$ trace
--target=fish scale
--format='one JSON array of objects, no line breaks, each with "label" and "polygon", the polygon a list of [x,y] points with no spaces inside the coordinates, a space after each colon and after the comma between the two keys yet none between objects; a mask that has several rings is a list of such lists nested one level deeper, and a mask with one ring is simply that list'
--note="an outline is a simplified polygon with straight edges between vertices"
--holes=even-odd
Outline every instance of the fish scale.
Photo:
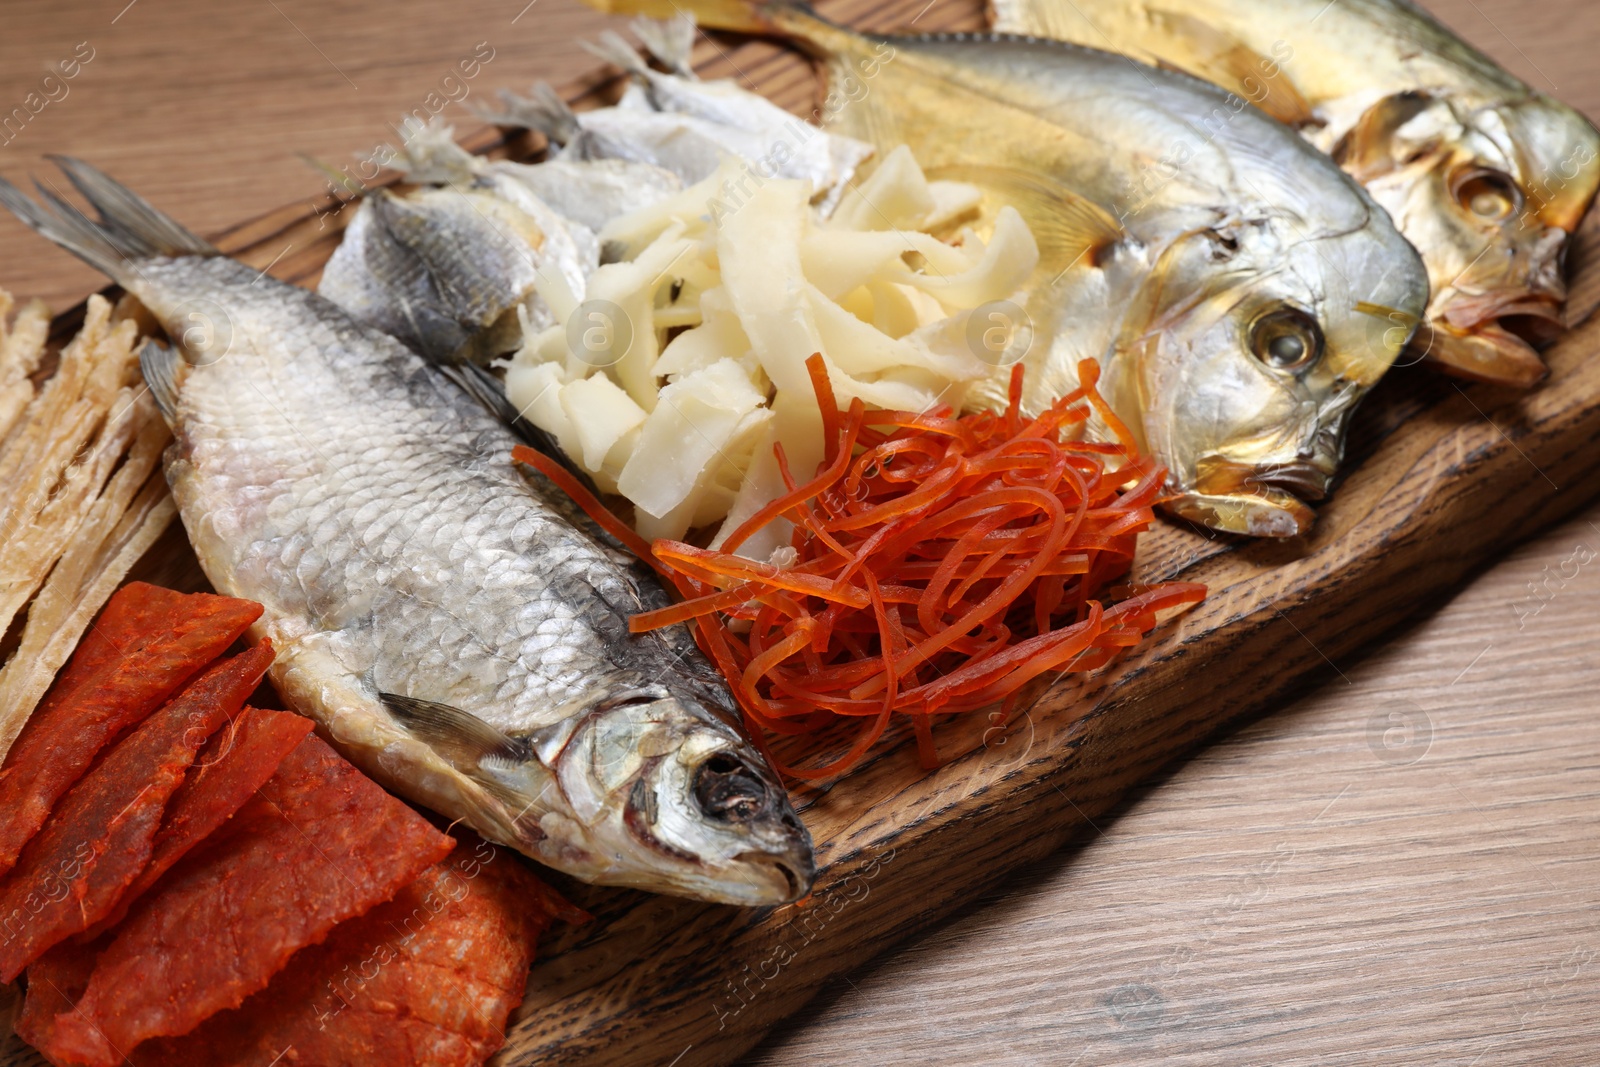
[{"label": "fish scale", "polygon": [[[337,609],[375,588],[370,615],[394,615],[400,623],[384,632],[400,639],[371,647],[370,661],[379,678],[409,676],[403,665],[436,646],[452,653],[446,665],[482,654],[525,666],[528,683],[513,708],[462,705],[508,729],[546,724],[541,712],[575,697],[577,675],[607,666],[600,657],[580,653],[585,637],[622,633],[627,622],[614,608],[627,600],[614,558],[532,498],[509,460],[514,438],[441,379],[435,387],[441,407],[417,407],[418,392],[403,375],[424,373],[421,359],[407,356],[401,376],[392,370],[393,351],[376,358],[351,335],[288,356],[277,373],[255,374],[258,353],[192,371],[181,398],[180,421],[194,411],[235,413],[204,419],[179,447],[180,463],[193,467],[194,484],[179,478],[180,491],[215,516],[229,512],[232,499],[271,491],[255,461],[241,469],[204,458],[207,436],[250,437],[261,459],[280,449],[298,460],[301,441],[338,475],[338,490],[322,486],[302,495],[298,478],[270,497],[268,523],[236,522],[246,537],[230,542],[226,554],[270,595],[307,582],[280,530],[308,529],[327,555],[304,590],[312,604],[329,604],[312,617],[319,629],[339,629]],[[365,491],[366,469],[383,470],[376,480],[388,513],[376,523],[381,541],[375,554],[358,550],[366,533],[345,506],[350,494]],[[467,498],[491,524],[476,536],[464,559],[452,562],[449,547],[462,542],[441,532]],[[329,368],[370,388],[373,397],[351,411],[328,412],[316,395],[334,383]],[[277,300],[260,300],[244,310],[267,332],[293,337],[294,323]],[[515,626],[496,623],[526,610],[545,614],[532,643],[520,644]],[[574,610],[563,580],[601,593],[583,610]],[[417,423],[415,433],[397,434],[391,428],[405,418]],[[164,265],[150,264],[144,272],[161,285]],[[252,393],[271,391],[264,406],[251,406]],[[457,681],[446,675],[433,682],[454,691]],[[543,549],[536,562],[525,550],[534,544]],[[459,621],[468,615],[484,620],[469,628]],[[463,478],[473,483],[471,496],[459,490]],[[234,268],[237,279],[248,281],[248,270]],[[482,463],[463,467],[465,455]]]},{"label": "fish scale", "polygon": [[214,586],[266,608],[252,632],[278,647],[272,680],[289,706],[318,720],[326,737],[389,788],[582,879],[734,903],[775,905],[804,895],[815,873],[811,844],[774,773],[738,727],[732,695],[682,627],[641,636],[628,634],[629,615],[668,603],[653,575],[617,548],[549,481],[512,464],[517,439],[488,409],[401,342],[354,321],[330,301],[225,259],[92,167],[63,160],[70,179],[102,213],[102,222],[42,209],[0,180],[0,200],[31,225],[111,275],[162,320],[184,351],[148,346],[142,360],[147,380],[174,433],[166,473],[197,556]]},{"label": "fish scale", "polygon": [[[967,225],[986,241],[1007,208],[1026,221],[1040,252],[1035,270],[1017,293],[982,310],[994,330],[974,332],[967,343],[995,369],[965,392],[966,406],[1000,409],[1008,402],[1013,361],[1024,367],[1021,409],[1035,415],[1078,386],[1076,369],[1085,357],[1101,364],[1100,393],[1133,440],[1167,470],[1163,508],[1189,521],[1232,533],[1290,539],[1308,533],[1342,462],[1344,411],[1390,367],[1428,303],[1424,264],[1373,199],[1314,146],[1246,102],[1192,76],[1075,44],[1002,33],[910,35],[864,34],[830,22],[796,0],[587,0],[610,13],[673,16],[686,9],[711,27],[790,38],[820,60],[829,89],[824,128],[871,143],[884,155],[905,145],[928,178],[976,186],[984,200]],[[1112,425],[1096,415],[1086,432],[1108,437]],[[986,351],[994,334],[1009,336],[1001,351]]]},{"label": "fish scale", "polygon": [[1582,114],[1524,84],[1407,0],[995,0],[990,6],[996,30],[1027,33],[1123,53],[1133,59],[1186,71],[1235,93],[1300,132],[1365,186],[1423,256],[1433,290],[1416,353],[1455,375],[1527,388],[1544,378],[1545,367],[1532,341],[1550,340],[1563,324],[1562,250],[1600,187],[1600,135]]}]

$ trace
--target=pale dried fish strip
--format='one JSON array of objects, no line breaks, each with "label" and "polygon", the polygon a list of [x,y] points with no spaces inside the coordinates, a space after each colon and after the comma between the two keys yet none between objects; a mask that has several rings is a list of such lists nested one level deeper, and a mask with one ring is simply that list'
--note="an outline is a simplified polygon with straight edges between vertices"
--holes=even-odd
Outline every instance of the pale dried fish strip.
[{"label": "pale dried fish strip", "polygon": [[133,346],[137,328],[131,323],[110,324],[111,307],[102,297],[90,297],[84,328],[66,348],[56,373],[27,407],[20,430],[0,451],[0,469],[6,472],[0,486],[0,532],[9,549],[0,565],[0,632],[9,627],[16,614],[45,580],[64,545],[73,539],[90,503],[99,493],[140,425],[112,413],[130,413],[134,393],[127,391],[137,379],[137,360]]},{"label": "pale dried fish strip", "polygon": [[103,604],[175,517],[176,510],[157,465],[170,435],[147,396],[139,401],[137,417],[143,427],[126,463],[113,478],[33,602],[18,648],[0,672],[0,759],[7,752],[29,716]]},{"label": "pale dried fish strip", "polygon": [[[105,412],[119,388],[137,381],[137,357],[132,347],[138,329],[131,322],[110,326],[111,307],[98,295],[89,298],[84,326],[62,353],[56,373],[46,382],[23,414],[24,423],[0,453],[0,497],[5,509],[0,515],[13,514],[19,502],[36,501],[38,491],[26,493],[23,486],[42,486],[47,492],[53,485],[52,470],[56,477],[82,446],[87,436],[67,436],[59,430],[65,415],[81,400]],[[44,502],[38,499],[32,506],[37,510]]]},{"label": "pale dried fish strip", "polygon": [[49,311],[42,302],[35,300],[24,306],[11,321],[10,314],[14,302],[10,294],[0,289],[0,449],[9,437],[24,410],[34,397],[35,389],[31,377],[42,361],[49,328]]},{"label": "pale dried fish strip", "polygon": [[128,417],[135,394],[127,389],[113,401],[126,412],[121,418],[107,416],[80,403],[86,417],[102,423],[99,436],[65,472],[41,509],[31,516],[25,512],[17,517],[18,526],[6,536],[7,552],[0,564],[0,619],[8,623],[39,587],[67,541],[81,523],[87,511],[136,436],[140,424]]},{"label": "pale dried fish strip", "polygon": [[[19,611],[33,598],[16,650],[0,672],[0,753],[2,757],[101,606],[176,515],[158,466],[170,436],[138,374],[135,322],[113,320],[109,303],[91,296],[82,330],[64,350],[57,371],[26,404],[14,428],[0,448],[0,526],[8,550],[0,561],[0,631],[8,630]],[[38,367],[49,322],[31,304],[0,339],[0,381],[19,382],[33,392],[27,376]]]}]

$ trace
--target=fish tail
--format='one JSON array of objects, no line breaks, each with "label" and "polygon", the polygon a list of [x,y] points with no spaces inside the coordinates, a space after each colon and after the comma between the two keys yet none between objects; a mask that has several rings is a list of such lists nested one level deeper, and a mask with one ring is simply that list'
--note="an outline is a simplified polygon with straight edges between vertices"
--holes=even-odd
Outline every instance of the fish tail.
[{"label": "fish tail", "polygon": [[504,89],[499,91],[500,107],[469,104],[468,108],[484,120],[498,125],[533,130],[543,134],[557,145],[568,145],[580,138],[582,131],[579,121],[569,105],[546,83],[539,82],[532,87],[532,96],[524,97]]},{"label": "fish tail", "polygon": [[655,20],[641,16],[634,19],[630,26],[650,55],[678,76],[692,79],[696,77],[692,67],[692,50],[696,33],[696,25],[692,16],[681,14],[667,20]]},{"label": "fish tail", "polygon": [[650,71],[643,59],[620,35],[608,30],[600,35],[598,42],[581,41],[580,46],[601,60],[613,64],[632,76],[641,79],[647,79]]},{"label": "fish tail", "polygon": [[42,183],[35,181],[43,204],[32,199],[11,183],[0,178],[0,202],[28,226],[119,282],[132,272],[131,260],[162,256],[219,255],[217,250],[100,170],[79,160],[62,156],[50,156],[100,216],[93,219]]}]

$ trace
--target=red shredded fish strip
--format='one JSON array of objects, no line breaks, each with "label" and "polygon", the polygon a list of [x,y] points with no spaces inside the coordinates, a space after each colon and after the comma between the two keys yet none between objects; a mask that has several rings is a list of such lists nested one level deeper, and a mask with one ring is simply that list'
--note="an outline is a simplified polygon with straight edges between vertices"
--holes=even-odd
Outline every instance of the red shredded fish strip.
[{"label": "red shredded fish strip", "polygon": [[122,588],[112,598],[42,703],[28,720],[0,771],[0,875],[12,868],[27,843],[44,824],[56,802],[78,781],[106,745],[161,706],[176,690],[229,647],[263,611],[258,603],[207,594],[180,594],[136,581]]},{"label": "red shredded fish strip", "polygon": [[214,665],[116,745],[58,804],[49,824],[25,846],[18,863],[0,883],[0,981],[9,982],[49,947],[90,927],[112,912],[146,866],[169,799],[182,783],[185,773],[210,736],[238,712],[264,675],[274,656],[270,642],[264,642],[240,655]]},{"label": "red shredded fish strip", "polygon": [[154,841],[147,865],[127,888],[113,910],[78,938],[88,941],[122,920],[131,905],[157,882],[164,873],[215,830],[221,827],[269,780],[283,760],[313,728],[312,720],[289,712],[244,708],[228,727],[217,732],[195,760],[181,786],[172,795]]},{"label": "red shredded fish strip", "polygon": [[482,1063],[504,1043],[508,1014],[521,1001],[539,937],[554,921],[583,922],[590,917],[559,897],[506,850],[466,833],[449,860],[431,867],[391,901],[337,927],[324,944],[301,951],[271,984],[235,1010],[218,1014],[185,1037],[148,1042],[130,1055],[134,1067],[239,1067],[268,1064],[289,1048],[295,1064],[427,1064],[433,1067],[471,1067]]},{"label": "red shredded fish strip", "polygon": [[175,865],[112,932],[81,999],[71,1013],[58,1015],[44,1053],[55,1060],[97,1067],[114,1067],[146,1039],[186,1034],[218,1011],[233,1009],[267,984],[296,951],[324,940],[336,925],[390,899],[449,852],[454,841],[351,766],[313,734],[305,737],[229,824]]},{"label": "red shredded fish strip", "polygon": [[[749,721],[771,733],[800,735],[853,719],[862,727],[845,755],[820,767],[779,766],[785,774],[812,780],[840,774],[861,759],[896,715],[910,717],[923,765],[937,766],[932,718],[1009,705],[1024,686],[1044,673],[1091,670],[1145,637],[1161,619],[1204,598],[1204,586],[1177,582],[1133,590],[1112,589],[1131,566],[1138,534],[1150,527],[1166,471],[1144,454],[1096,391],[1099,367],[1093,360],[1079,364],[1080,387],[1031,420],[1021,412],[1021,366],[1014,369],[1007,409],[957,417],[949,408],[926,413],[865,410],[858,400],[841,412],[819,356],[807,361],[822,414],[826,451],[815,477],[798,485],[778,449],[787,492],[742,523],[716,552],[669,540],[656,540],[651,553],[686,599],[677,605],[632,616],[634,633],[693,620],[700,644],[729,678]],[[792,522],[795,562],[784,568],[733,554],[753,533],[780,517]],[[1073,440],[1093,411],[1116,437],[1111,443]]]}]

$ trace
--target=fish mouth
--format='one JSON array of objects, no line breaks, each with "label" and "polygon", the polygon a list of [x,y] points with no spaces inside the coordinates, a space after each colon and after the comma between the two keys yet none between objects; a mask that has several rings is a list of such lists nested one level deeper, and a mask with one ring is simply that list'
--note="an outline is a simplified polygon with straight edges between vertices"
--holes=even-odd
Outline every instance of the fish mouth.
[{"label": "fish mouth", "polygon": [[[695,805],[708,820],[732,828],[746,826],[757,841],[777,837],[777,842],[765,848],[747,850],[733,856],[733,865],[754,894],[746,903],[780,904],[794,901],[808,893],[815,876],[815,861],[807,832],[796,816],[781,785],[728,751],[713,753],[694,772],[692,788]],[[735,886],[732,892],[741,896],[743,887]]]},{"label": "fish mouth", "polygon": [[799,900],[809,893],[815,878],[815,865],[808,853],[781,857],[763,852],[746,852],[735,857],[735,862],[745,874],[748,886],[753,891],[748,897],[727,902],[756,906],[788,904]]},{"label": "fish mouth", "polygon": [[1439,364],[1451,374],[1473,380],[1525,389],[1540,383],[1549,372],[1538,350],[1556,339],[1566,326],[1560,297],[1552,294],[1524,291],[1493,298],[1469,297],[1454,301],[1429,318],[1410,344],[1414,351],[1427,360]]},{"label": "fish mouth", "polygon": [[1333,474],[1314,462],[1300,461],[1251,466],[1213,457],[1206,460],[1192,490],[1176,493],[1166,504],[1167,510],[1182,518],[1216,530],[1256,537],[1287,539],[1308,534],[1315,521],[1315,513],[1307,502],[1325,499]]}]

